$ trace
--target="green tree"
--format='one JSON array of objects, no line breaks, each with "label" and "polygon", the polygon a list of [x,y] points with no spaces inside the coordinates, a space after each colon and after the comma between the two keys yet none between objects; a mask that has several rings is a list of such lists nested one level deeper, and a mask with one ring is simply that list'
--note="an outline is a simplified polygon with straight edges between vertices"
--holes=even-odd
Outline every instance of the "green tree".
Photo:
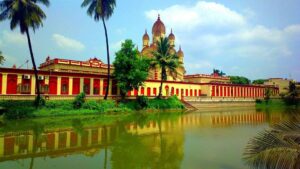
[{"label": "green tree", "polygon": [[268,104],[271,96],[272,94],[272,90],[270,88],[266,88],[265,91],[265,97],[264,95],[266,103]]},{"label": "green tree", "polygon": [[262,169],[300,169],[300,127],[299,123],[300,123],[299,117],[295,116],[293,121],[289,121],[275,125],[272,128],[261,133],[257,136],[250,140],[248,144],[245,149],[244,155],[244,159],[247,164],[253,168]]},{"label": "green tree", "polygon": [[121,49],[116,53],[116,57],[114,62],[113,64],[115,69],[113,75],[118,82],[118,87],[120,88],[120,92],[123,100],[125,97],[127,92],[132,90],[135,89],[137,90],[140,86],[142,86],[144,81],[146,80],[148,76],[149,64],[149,60],[139,57],[139,53],[132,41],[133,40],[125,40],[125,41],[122,45]]},{"label": "green tree", "polygon": [[250,84],[251,81],[247,78],[242,76],[229,76],[230,78],[231,83],[236,84]]},{"label": "green tree", "polygon": [[221,76],[225,76],[227,74],[225,73],[224,72],[217,69],[213,69],[213,74],[212,75],[218,74],[216,75]]},{"label": "green tree", "polygon": [[289,91],[285,97],[284,100],[286,104],[291,105],[297,105],[297,101],[298,103],[297,98],[298,93],[297,91],[296,82],[294,81],[290,81],[289,84]]},{"label": "green tree", "polygon": [[48,7],[49,5],[49,1],[47,0],[4,0],[0,2],[0,21],[9,20],[10,20],[10,26],[11,30],[13,30],[19,26],[21,34],[26,34],[31,58],[34,70],[35,77],[36,81],[37,99],[38,100],[40,100],[40,93],[38,77],[38,73],[35,61],[31,42],[29,29],[32,28],[35,33],[35,30],[42,26],[43,26],[43,24],[42,20],[46,18],[45,14],[38,4],[42,4]]},{"label": "green tree", "polygon": [[256,80],[255,80],[251,83],[254,84],[264,84],[264,82],[268,81],[265,79],[258,79]]},{"label": "green tree", "polygon": [[171,76],[176,77],[177,73],[177,70],[176,70],[180,65],[179,60],[179,58],[176,54],[172,54],[171,51],[171,46],[169,42],[168,38],[160,38],[160,39],[157,43],[157,50],[153,52],[154,59],[151,64],[151,68],[152,66],[153,68],[157,67],[161,68],[161,85],[160,83],[158,98],[161,98],[162,94],[162,90],[163,82],[167,80],[167,74],[168,72]]},{"label": "green tree", "polygon": [[101,19],[102,21],[105,33],[106,43],[107,56],[108,68],[107,80],[108,82],[104,99],[107,99],[109,89],[110,73],[110,60],[109,47],[108,38],[107,29],[106,25],[105,20],[108,20],[112,15],[114,11],[114,9],[116,5],[116,1],[114,0],[84,0],[82,4],[81,3],[81,7],[88,7],[87,13],[92,17],[93,17],[96,22],[100,20]]},{"label": "green tree", "polygon": [[4,63],[5,59],[1,51],[0,52],[0,65],[2,65]]}]

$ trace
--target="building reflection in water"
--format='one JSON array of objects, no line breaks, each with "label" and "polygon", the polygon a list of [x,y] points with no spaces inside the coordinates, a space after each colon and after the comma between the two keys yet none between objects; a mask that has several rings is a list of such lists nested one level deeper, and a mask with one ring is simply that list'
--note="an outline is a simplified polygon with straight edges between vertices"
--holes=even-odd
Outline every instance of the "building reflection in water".
[{"label": "building reflection in water", "polygon": [[[94,126],[88,126],[74,125],[69,127],[53,129],[43,129],[37,125],[38,130],[34,129],[16,132],[8,132],[0,134],[0,162],[12,160],[25,159],[39,157],[49,157],[54,158],[62,156],[68,156],[74,154],[83,154],[87,156],[93,156],[101,151],[101,149],[108,148],[111,153],[112,168],[133,168],[130,164],[138,165],[142,168],[146,166],[153,168],[163,168],[164,165],[173,166],[173,168],[177,168],[183,158],[184,132],[184,128],[197,127],[224,127],[234,125],[244,125],[265,123],[269,120],[273,120],[278,121],[283,118],[281,114],[275,114],[268,117],[265,113],[248,110],[250,111],[236,112],[208,113],[194,113],[182,115],[175,118],[166,118],[147,121],[144,125],[139,125],[138,121],[133,122],[126,124],[119,124],[107,126],[98,125]],[[80,121],[75,121],[75,124],[80,124]]]}]

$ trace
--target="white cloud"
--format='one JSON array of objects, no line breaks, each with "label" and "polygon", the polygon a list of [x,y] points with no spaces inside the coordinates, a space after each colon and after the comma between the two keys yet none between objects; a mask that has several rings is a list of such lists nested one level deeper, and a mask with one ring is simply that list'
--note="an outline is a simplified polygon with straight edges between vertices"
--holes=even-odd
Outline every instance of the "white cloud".
[{"label": "white cloud", "polygon": [[[183,47],[183,51],[187,54],[185,56],[187,71],[189,73],[198,73],[211,71],[212,67],[220,67],[229,73],[239,68],[239,74],[249,75],[251,79],[254,78],[253,68],[260,71],[263,75],[278,74],[279,69],[283,75],[287,72],[295,72],[292,67],[287,69],[283,66],[300,60],[300,56],[297,45],[300,41],[300,24],[288,25],[283,28],[271,28],[264,25],[259,25],[251,23],[251,17],[259,17],[250,9],[243,10],[239,13],[221,4],[211,2],[199,1],[193,6],[179,5],[175,5],[162,9],[155,9],[145,12],[147,18],[154,22],[157,18],[157,14],[161,14],[161,18],[168,30],[172,28],[175,33],[176,39],[180,39],[180,43]],[[233,69],[233,63],[236,67]]]},{"label": "white cloud", "polygon": [[215,28],[222,27],[240,27],[245,25],[246,23],[245,17],[221,4],[216,3],[212,2],[199,1],[195,6],[174,5],[165,9],[161,10],[162,9],[156,10],[151,10],[146,12],[146,16],[153,21],[157,19],[157,15],[160,14],[162,18],[165,18],[165,23],[169,26],[175,28],[179,30],[193,29],[199,26],[210,26]]},{"label": "white cloud", "polygon": [[2,35],[0,38],[0,45],[11,44],[18,45],[23,46],[21,45],[26,45],[27,43],[27,41],[26,36],[19,33],[6,31],[4,31],[3,30]]},{"label": "white cloud", "polygon": [[83,51],[85,49],[85,45],[78,41],[64,36],[59,34],[53,34],[53,36],[52,37],[56,44],[62,49],[76,51]]}]

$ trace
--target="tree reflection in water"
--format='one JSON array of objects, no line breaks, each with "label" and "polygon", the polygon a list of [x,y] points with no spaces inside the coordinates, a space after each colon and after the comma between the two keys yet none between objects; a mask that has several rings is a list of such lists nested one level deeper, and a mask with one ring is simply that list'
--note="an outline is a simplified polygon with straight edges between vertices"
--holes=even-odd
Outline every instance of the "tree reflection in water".
[{"label": "tree reflection in water", "polygon": [[[269,129],[264,131],[260,133],[255,137],[251,139],[245,149],[244,155],[244,159],[246,163],[253,168],[262,169],[300,169],[300,115],[292,115],[288,121],[276,124]],[[293,114],[297,112],[297,110],[287,110],[286,113]]]}]

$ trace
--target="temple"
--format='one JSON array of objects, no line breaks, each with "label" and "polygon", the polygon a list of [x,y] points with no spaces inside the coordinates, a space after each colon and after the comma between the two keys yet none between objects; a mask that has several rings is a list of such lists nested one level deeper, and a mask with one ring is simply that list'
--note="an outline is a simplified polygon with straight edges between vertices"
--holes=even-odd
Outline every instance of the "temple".
[{"label": "temple", "polygon": [[[106,87],[109,83],[109,96],[115,98],[119,96],[119,90],[117,86],[117,81],[113,78],[108,82],[106,77],[108,65],[96,58],[91,58],[85,61],[80,61],[57,58],[52,58],[48,56],[43,63],[39,65],[38,79],[35,79],[33,69],[20,69],[15,66],[12,68],[0,68],[0,99],[34,99],[36,92],[35,80],[39,81],[41,94],[47,99],[72,99],[79,93],[84,92],[88,98],[102,98],[106,91]],[[264,98],[266,88],[271,89],[274,96],[279,94],[279,88],[274,85],[244,85],[232,84],[229,77],[219,76],[216,74],[209,75],[201,74],[186,75],[186,71],[184,65],[184,53],[181,47],[176,48],[175,43],[176,39],[172,29],[168,36],[171,47],[171,52],[178,55],[181,65],[177,70],[177,75],[173,76],[169,72],[167,81],[164,82],[162,96],[169,96],[176,95],[183,100],[193,99],[212,100],[212,99],[219,100],[229,99],[236,100]],[[151,41],[146,29],[142,39],[143,48],[140,52],[142,57],[153,57],[152,52],[156,50],[156,43],[159,38],[167,36],[165,26],[159,15],[157,20],[152,27],[152,36]],[[143,86],[136,90],[128,92],[128,96],[143,96],[153,97],[157,96],[160,84],[161,74],[160,67],[149,70],[149,76]],[[114,69],[112,65],[112,73]]]}]

